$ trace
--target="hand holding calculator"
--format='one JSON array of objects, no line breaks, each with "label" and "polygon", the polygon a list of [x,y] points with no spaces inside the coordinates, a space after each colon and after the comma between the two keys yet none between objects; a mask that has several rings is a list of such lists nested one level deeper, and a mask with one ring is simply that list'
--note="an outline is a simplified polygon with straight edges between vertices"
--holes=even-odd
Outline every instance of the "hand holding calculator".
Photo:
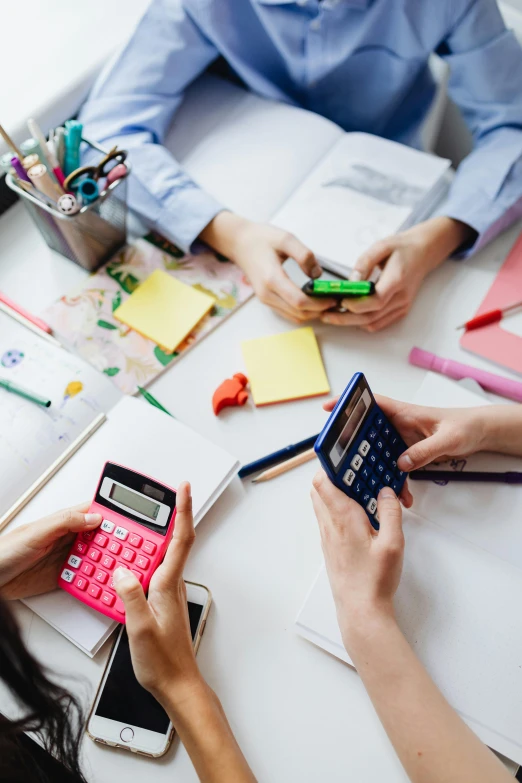
[{"label": "hand holding calculator", "polygon": [[373,527],[378,531],[377,495],[384,486],[390,486],[398,496],[407,478],[407,474],[399,469],[397,462],[400,455],[408,448],[377,404],[363,374],[356,372],[342,394],[317,440],[314,448],[323,467],[332,482],[347,495],[357,501],[365,510]]},{"label": "hand holding calculator", "polygon": [[114,588],[112,573],[119,566],[127,567],[134,573],[146,591],[153,573],[161,563],[173,533],[176,510],[176,491],[130,469],[108,462],[104,467],[94,499],[88,512],[102,514],[103,520],[98,529],[78,534],[69,552],[58,580],[58,585],[78,599],[100,612],[119,622],[125,622],[125,609]]}]

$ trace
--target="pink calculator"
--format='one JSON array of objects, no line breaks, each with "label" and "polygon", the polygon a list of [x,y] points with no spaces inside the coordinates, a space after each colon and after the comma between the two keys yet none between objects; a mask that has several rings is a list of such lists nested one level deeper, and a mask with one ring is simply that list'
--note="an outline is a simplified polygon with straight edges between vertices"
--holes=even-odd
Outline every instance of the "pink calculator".
[{"label": "pink calculator", "polygon": [[112,575],[115,568],[122,566],[129,568],[139,580],[146,592],[153,573],[162,561],[173,532],[176,512],[176,491],[146,476],[108,461],[104,467],[94,499],[89,509],[89,513],[101,513],[103,520],[97,529],[79,534],[73,543],[58,579],[58,585],[79,600],[100,612],[119,622],[125,622],[124,606],[114,590]]}]

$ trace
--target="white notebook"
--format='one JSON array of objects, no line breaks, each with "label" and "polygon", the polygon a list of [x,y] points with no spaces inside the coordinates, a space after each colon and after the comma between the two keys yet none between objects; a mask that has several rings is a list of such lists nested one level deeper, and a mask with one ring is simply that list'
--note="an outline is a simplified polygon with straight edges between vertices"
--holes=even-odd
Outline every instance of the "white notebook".
[{"label": "white notebook", "polygon": [[[192,487],[194,517],[197,524],[237,473],[239,462],[226,451],[146,402],[132,398],[122,398],[109,413],[106,421],[61,469],[16,518],[10,527],[39,518],[60,509],[93,497],[104,463],[109,460],[142,472],[174,488],[183,480],[190,480]],[[92,657],[116,627],[115,622],[88,607],[60,589],[52,593],[27,599],[25,603],[52,626]]]},{"label": "white notebook", "polygon": [[[406,543],[404,572],[396,597],[396,608],[400,626],[432,677],[454,708],[485,743],[518,763],[522,763],[522,624],[520,616],[522,601],[522,555],[521,488],[505,485],[449,484],[443,487],[433,483],[410,482],[415,498],[414,511],[403,514]],[[323,567],[295,622],[298,633],[346,662],[351,662],[343,646],[327,576]],[[483,398],[440,376],[429,374],[415,398],[416,403],[443,406],[471,406],[489,404]],[[489,453],[451,464],[449,469],[522,470],[522,460]]]}]

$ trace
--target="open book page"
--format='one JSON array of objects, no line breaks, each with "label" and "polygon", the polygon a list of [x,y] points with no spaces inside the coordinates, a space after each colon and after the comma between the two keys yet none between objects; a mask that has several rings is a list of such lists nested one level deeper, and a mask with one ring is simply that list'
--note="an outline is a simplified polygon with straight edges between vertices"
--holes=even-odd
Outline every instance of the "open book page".
[{"label": "open book page", "polygon": [[[414,511],[421,516],[493,554],[517,566],[522,569],[522,492],[520,486],[497,483],[462,483],[450,482],[445,485],[433,482],[419,482],[409,481],[409,485],[414,497]],[[489,400],[464,388],[461,384],[434,373],[428,373],[413,401],[418,404],[441,407],[468,407],[489,405]],[[462,471],[470,470],[487,471],[522,471],[522,458],[490,453],[482,453],[440,464],[440,469]]]},{"label": "open book page", "polygon": [[[520,651],[522,644],[522,624],[519,619],[522,590],[522,571],[408,512],[405,517],[406,554],[403,574],[395,602],[399,624],[416,653],[447,699],[484,742],[515,761],[522,763],[522,712],[522,670],[520,666]],[[297,620],[299,634],[351,664],[343,645],[326,572],[323,568]]]},{"label": "open book page", "polygon": [[[195,522],[199,521],[236,474],[240,463],[229,453],[144,401],[125,397],[110,411],[106,422],[72,457],[16,518],[9,528],[45,516],[59,509],[92,499],[104,464],[109,460],[143,473],[174,488],[183,480],[191,481]],[[116,626],[114,622],[78,601],[64,591],[58,590],[52,593],[28,599],[24,603],[89,655],[93,655]]]},{"label": "open book page", "polygon": [[349,133],[342,136],[331,150],[317,165],[299,188],[273,218],[274,223],[293,232],[318,255],[333,262],[329,268],[341,267],[348,272],[361,253],[376,241],[396,232],[411,219],[416,210],[428,201],[450,165],[448,161],[381,138],[362,133]]},{"label": "open book page", "polygon": [[338,126],[317,114],[283,103],[267,100],[219,78],[206,75],[190,88],[178,112],[165,143],[195,181],[227,207],[253,220],[268,221],[292,194],[310,172],[344,134]]},{"label": "open book page", "polygon": [[45,408],[0,387],[0,474],[3,478],[0,493],[0,518],[88,426],[101,413],[106,413],[121,396],[106,377],[87,365],[80,359],[51,344],[0,312],[0,379],[10,381],[52,401],[51,407]]}]

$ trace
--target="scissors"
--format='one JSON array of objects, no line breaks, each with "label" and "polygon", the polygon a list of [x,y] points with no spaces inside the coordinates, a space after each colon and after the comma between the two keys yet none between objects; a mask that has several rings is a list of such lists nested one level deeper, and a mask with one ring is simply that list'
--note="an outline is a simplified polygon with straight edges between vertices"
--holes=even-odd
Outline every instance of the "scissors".
[{"label": "scissors", "polygon": [[66,192],[77,185],[78,180],[85,177],[92,178],[95,182],[101,177],[106,177],[110,171],[114,166],[125,162],[127,155],[127,150],[119,150],[116,146],[106,153],[97,166],[90,165],[81,167],[72,172],[68,175],[63,184],[63,188]]}]

